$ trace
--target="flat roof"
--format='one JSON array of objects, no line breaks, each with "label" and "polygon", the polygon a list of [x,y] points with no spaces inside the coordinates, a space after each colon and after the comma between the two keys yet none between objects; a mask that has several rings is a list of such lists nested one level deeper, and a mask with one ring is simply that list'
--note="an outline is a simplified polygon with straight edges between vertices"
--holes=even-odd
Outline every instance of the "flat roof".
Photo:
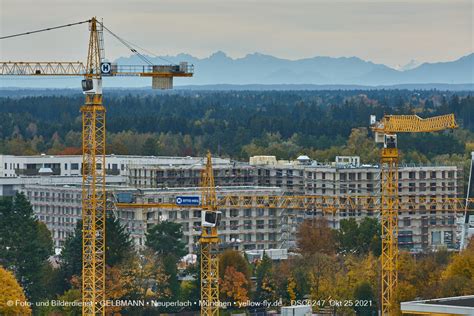
[{"label": "flat roof", "polygon": [[469,295],[467,296],[463,296],[442,298],[436,299],[402,302],[401,305],[401,309],[403,314],[412,314],[435,313],[457,315],[474,315],[474,295]]}]

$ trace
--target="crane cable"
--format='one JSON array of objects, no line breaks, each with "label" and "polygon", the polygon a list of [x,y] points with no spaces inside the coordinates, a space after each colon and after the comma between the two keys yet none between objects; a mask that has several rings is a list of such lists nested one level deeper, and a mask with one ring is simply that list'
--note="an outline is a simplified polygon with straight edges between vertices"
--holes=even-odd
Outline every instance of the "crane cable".
[{"label": "crane cable", "polygon": [[146,63],[150,65],[153,65],[153,63],[147,58],[139,52],[125,40],[121,38],[106,27],[102,24],[103,28],[106,30],[114,37],[131,51],[131,52],[135,54]]},{"label": "crane cable", "polygon": [[53,30],[72,26],[87,23],[91,21],[90,19],[84,21],[67,24],[49,28],[41,29],[33,31],[20,33],[16,34],[9,35],[0,37],[0,40],[16,37],[26,35]]},{"label": "crane cable", "polygon": [[122,38],[113,32],[102,23],[98,21],[97,23],[98,23],[108,32],[125,46],[130,49],[130,51],[137,55],[142,60],[150,65],[153,65],[153,62],[152,62],[145,56],[139,52],[133,47],[136,47],[156,57],[166,61],[170,63],[170,64],[174,64],[173,62],[148,51],[145,49],[129,41]]},{"label": "crane cable", "polygon": [[[132,52],[135,54],[146,63],[150,65],[154,65],[151,61],[142,54],[135,49],[134,46],[156,57],[166,61],[173,65],[173,62],[148,51],[143,48],[124,39],[120,37],[105,26],[102,22],[97,21],[100,25]],[[0,37],[0,40],[16,37],[53,30],[82,24],[91,22],[90,18],[89,20],[82,21],[53,27],[47,28],[26,32],[9,35]]]}]

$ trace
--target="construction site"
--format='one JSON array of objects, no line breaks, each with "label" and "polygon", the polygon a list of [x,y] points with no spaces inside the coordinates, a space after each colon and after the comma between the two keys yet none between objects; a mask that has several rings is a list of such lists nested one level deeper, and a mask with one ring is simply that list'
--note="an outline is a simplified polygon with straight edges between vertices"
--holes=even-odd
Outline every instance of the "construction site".
[{"label": "construction site", "polygon": [[[108,149],[107,92],[105,80],[127,77],[145,77],[153,89],[172,90],[175,78],[191,78],[200,71],[190,62],[156,64],[143,54],[143,49],[114,33],[105,22],[94,17],[88,20],[13,34],[1,34],[1,42],[6,45],[11,38],[26,40],[37,33],[55,33],[58,29],[87,28],[89,41],[85,61],[1,61],[1,77],[31,77],[36,79],[60,77],[79,77],[84,98],[80,110],[80,153],[44,154],[0,154],[0,197],[11,204],[25,197],[34,221],[43,223],[50,235],[51,253],[47,259],[52,270],[71,269],[76,272],[56,277],[68,291],[47,300],[45,293],[39,305],[20,303],[33,300],[29,293],[7,302],[8,285],[0,291],[0,313],[9,315],[356,315],[474,315],[474,273],[471,260],[463,272],[469,275],[462,285],[447,277],[455,268],[446,268],[439,282],[429,281],[423,260],[443,261],[448,266],[459,256],[474,253],[474,209],[473,180],[474,152],[452,163],[425,161],[408,163],[401,143],[418,137],[452,132],[463,126],[454,113],[429,116],[397,112],[380,116],[370,115],[365,126],[377,155],[375,162],[347,151],[337,152],[331,161],[316,160],[304,151],[286,160],[268,151],[252,155],[246,160],[220,154],[220,145],[208,148],[207,154],[182,156],[116,154]],[[142,61],[143,65],[127,65],[107,60],[104,33]],[[116,265],[114,259],[125,254],[112,248],[118,238],[109,232],[108,217],[127,239],[131,261],[138,260],[134,273],[126,258]],[[12,237],[1,237],[0,265],[17,277],[19,268],[10,262]],[[412,293],[427,287],[451,289],[460,295],[430,297]],[[411,286],[409,275],[418,271],[423,281]],[[16,207],[1,206],[0,216],[4,215]],[[2,222],[4,234],[16,224]],[[364,230],[368,237],[352,235],[356,229]],[[141,289],[132,296],[130,288],[139,283]],[[162,259],[175,252],[174,261]],[[342,262],[345,269],[330,270]],[[56,302],[63,309],[53,309],[52,301]],[[31,278],[26,288],[40,280]],[[240,259],[247,268],[237,266]]]}]

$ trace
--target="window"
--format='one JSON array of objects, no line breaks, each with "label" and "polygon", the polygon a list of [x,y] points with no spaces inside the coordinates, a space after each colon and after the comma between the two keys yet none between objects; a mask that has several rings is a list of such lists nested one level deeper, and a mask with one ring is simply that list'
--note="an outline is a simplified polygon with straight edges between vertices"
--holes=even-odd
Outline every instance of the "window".
[{"label": "window", "polygon": [[244,241],[247,242],[251,242],[252,240],[252,234],[244,234]]},{"label": "window", "polygon": [[436,179],[436,171],[432,171],[431,173],[430,171],[430,176],[432,179]]},{"label": "window", "polygon": [[79,164],[77,163],[71,163],[71,170],[79,170]]},{"label": "window", "polygon": [[238,221],[230,221],[230,230],[238,230]]},{"label": "window", "polygon": [[245,220],[244,223],[244,230],[250,230],[252,227],[252,221],[250,220]]},{"label": "window", "polygon": [[257,216],[260,217],[264,216],[264,209],[257,209]]},{"label": "window", "polygon": [[424,183],[420,183],[420,188],[418,189],[422,192],[426,191],[426,183],[422,182]]},{"label": "window", "polygon": [[251,217],[252,215],[252,210],[250,209],[245,209],[244,212],[244,217]]},{"label": "window", "polygon": [[269,211],[269,216],[276,216],[276,210],[274,209],[269,209],[268,213]]},{"label": "window", "polygon": [[181,218],[184,219],[188,219],[189,217],[189,211],[181,211]]},{"label": "window", "polygon": [[415,190],[415,183],[411,182],[410,184],[409,182],[409,192],[414,192]]},{"label": "window", "polygon": [[239,210],[235,209],[231,209],[230,212],[230,217],[238,217]]},{"label": "window", "polygon": [[270,241],[276,241],[276,233],[269,233],[268,238]]},{"label": "window", "polygon": [[435,182],[431,182],[430,185],[430,191],[436,191],[436,183]]},{"label": "window", "polygon": [[415,179],[416,178],[416,174],[413,170],[412,172],[409,172],[409,179]]},{"label": "window", "polygon": [[257,233],[256,236],[256,240],[259,241],[263,241],[264,239],[264,234],[262,233]]},{"label": "window", "polygon": [[426,172],[424,171],[420,171],[419,176],[420,179],[426,179]]},{"label": "window", "polygon": [[257,229],[264,229],[264,220],[258,220],[256,221],[257,225]]},{"label": "window", "polygon": [[66,162],[64,165],[64,169],[67,170],[68,170],[68,166]]},{"label": "window", "polygon": [[439,231],[435,231],[431,232],[431,241],[433,245],[437,245],[441,244],[441,232]]},{"label": "window", "polygon": [[407,227],[411,225],[411,219],[409,217],[405,217],[403,220],[403,224],[406,228]]},{"label": "window", "polygon": [[271,229],[275,229],[277,225],[277,223],[276,219],[270,219],[268,222],[268,227]]},{"label": "window", "polygon": [[437,223],[436,217],[430,217],[430,225],[436,225]]}]

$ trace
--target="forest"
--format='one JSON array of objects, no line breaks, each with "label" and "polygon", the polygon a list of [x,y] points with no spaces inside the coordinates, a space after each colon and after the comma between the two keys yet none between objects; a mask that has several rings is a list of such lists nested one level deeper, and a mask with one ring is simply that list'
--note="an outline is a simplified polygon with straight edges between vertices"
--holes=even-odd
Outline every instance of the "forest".
[{"label": "forest", "polygon": [[[319,161],[331,161],[337,154],[356,154],[361,156],[363,162],[377,162],[376,149],[369,126],[369,116],[374,113],[379,119],[385,114],[416,114],[425,117],[454,112],[460,128],[451,133],[443,133],[400,136],[399,144],[405,162],[423,163],[464,160],[465,154],[474,149],[474,97],[471,92],[391,90],[313,91],[185,91],[159,92],[147,90],[113,90],[106,93],[104,101],[107,111],[107,153],[141,155],[201,155],[209,149],[216,154],[242,160],[256,154],[272,154],[281,159],[295,158],[298,154],[306,154]],[[84,103],[82,94],[73,92],[43,95],[36,93],[30,96],[25,92],[16,94],[3,91],[0,98],[0,154],[80,154],[81,132],[80,106]]]}]

